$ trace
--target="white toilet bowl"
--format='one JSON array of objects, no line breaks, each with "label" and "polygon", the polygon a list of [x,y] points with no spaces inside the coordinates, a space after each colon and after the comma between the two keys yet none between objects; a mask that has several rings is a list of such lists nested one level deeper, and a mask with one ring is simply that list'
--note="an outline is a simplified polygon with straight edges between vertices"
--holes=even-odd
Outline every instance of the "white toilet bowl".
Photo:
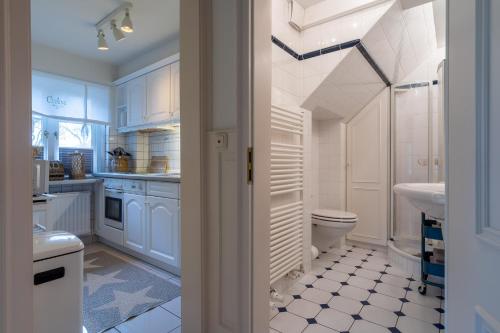
[{"label": "white toilet bowl", "polygon": [[325,209],[319,209],[312,212],[312,244],[317,247],[321,251],[327,251],[332,248],[341,247],[341,242],[346,234],[355,228],[358,218],[356,214],[349,212]]}]

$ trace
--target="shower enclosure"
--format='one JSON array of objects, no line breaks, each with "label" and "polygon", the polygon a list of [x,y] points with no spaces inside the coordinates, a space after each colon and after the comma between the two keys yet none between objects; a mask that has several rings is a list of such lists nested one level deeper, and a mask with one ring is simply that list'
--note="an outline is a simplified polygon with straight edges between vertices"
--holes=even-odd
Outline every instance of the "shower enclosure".
[{"label": "shower enclosure", "polygon": [[[444,182],[444,132],[443,113],[440,104],[440,86],[436,80],[429,82],[417,82],[394,86],[392,90],[391,139],[391,172],[392,186],[399,183],[421,183]],[[391,245],[406,254],[415,258],[420,256],[420,225],[421,213],[408,202],[404,197],[392,194],[391,207]]]}]

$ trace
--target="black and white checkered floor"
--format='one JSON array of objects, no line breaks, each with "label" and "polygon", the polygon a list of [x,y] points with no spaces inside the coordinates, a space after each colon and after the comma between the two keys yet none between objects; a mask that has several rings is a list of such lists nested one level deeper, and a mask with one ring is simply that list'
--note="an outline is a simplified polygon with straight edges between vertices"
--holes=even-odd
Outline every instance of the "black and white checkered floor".
[{"label": "black and white checkered floor", "polygon": [[312,263],[312,271],[302,277],[284,294],[284,301],[271,310],[270,332],[293,333],[299,332],[310,333],[380,333],[384,332],[397,333],[444,333],[444,298],[440,288],[428,287],[427,295],[423,296],[418,293],[419,277],[414,277],[390,265],[385,253],[353,246],[347,246],[342,249],[334,249],[327,253],[323,253]]}]

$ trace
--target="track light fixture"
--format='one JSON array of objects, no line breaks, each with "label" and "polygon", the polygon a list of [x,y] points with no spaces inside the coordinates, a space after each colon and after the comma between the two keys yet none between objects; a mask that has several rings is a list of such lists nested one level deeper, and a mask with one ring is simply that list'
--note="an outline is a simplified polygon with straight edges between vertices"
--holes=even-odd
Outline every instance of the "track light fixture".
[{"label": "track light fixture", "polygon": [[125,36],[121,29],[118,29],[117,24],[116,26],[116,22],[113,18],[113,20],[111,20],[111,29],[113,33],[114,38],[116,41],[120,41],[124,39],[125,37]]},{"label": "track light fixture", "polygon": [[121,26],[121,30],[127,33],[132,33],[133,31],[133,25],[130,17],[129,8],[126,8],[125,11],[125,16],[123,19]]},{"label": "track light fixture", "polygon": [[[110,13],[95,25],[97,31],[98,45],[98,50],[108,50],[109,48],[106,39],[105,40],[104,28],[109,26],[113,34],[115,41],[121,41],[127,36],[122,32],[131,33],[134,31],[132,21],[130,17],[130,9],[134,6],[129,2],[124,2],[120,6]],[[117,17],[123,15],[124,12],[124,16],[120,27],[117,26]]]},{"label": "track light fixture", "polygon": [[109,48],[105,38],[105,35],[102,29],[99,29],[98,32],[97,36],[98,40],[98,49],[101,50],[108,50]]}]

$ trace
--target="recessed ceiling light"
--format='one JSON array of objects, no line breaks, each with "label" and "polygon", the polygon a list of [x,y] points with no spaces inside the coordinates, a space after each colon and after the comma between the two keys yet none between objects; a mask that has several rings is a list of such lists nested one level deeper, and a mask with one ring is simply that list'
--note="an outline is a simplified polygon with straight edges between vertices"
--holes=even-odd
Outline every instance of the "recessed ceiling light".
[{"label": "recessed ceiling light", "polygon": [[97,34],[98,40],[98,49],[101,50],[108,50],[109,48],[105,38],[105,35],[102,29],[99,29],[98,32],[98,36]]},{"label": "recessed ceiling light", "polygon": [[118,29],[117,24],[116,26],[116,22],[113,18],[113,20],[111,20],[111,29],[113,33],[114,38],[116,41],[120,41],[124,39],[125,37],[124,32],[123,34],[122,30]]},{"label": "recessed ceiling light", "polygon": [[123,19],[121,26],[121,30],[127,33],[130,33],[134,31],[133,29],[133,25],[130,16],[129,10],[127,7],[125,11],[125,16]]}]

